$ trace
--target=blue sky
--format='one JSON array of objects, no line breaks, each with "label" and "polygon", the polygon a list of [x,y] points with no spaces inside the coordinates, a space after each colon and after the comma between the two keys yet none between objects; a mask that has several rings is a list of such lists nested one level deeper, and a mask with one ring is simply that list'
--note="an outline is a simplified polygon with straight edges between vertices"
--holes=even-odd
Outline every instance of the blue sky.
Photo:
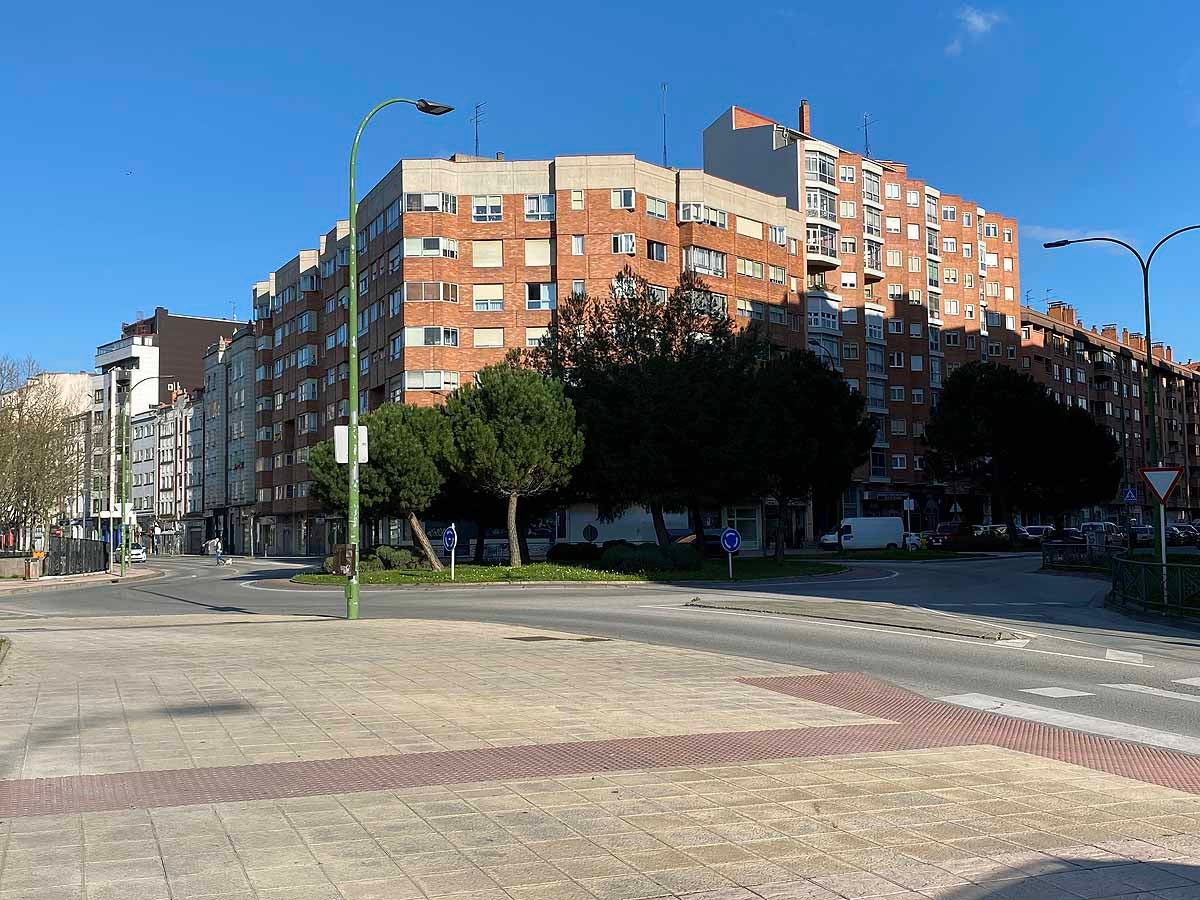
[{"label": "blue sky", "polygon": [[[249,314],[249,284],[315,241],[345,210],[345,157],[359,117],[376,101],[390,95],[426,95],[461,107],[454,115],[435,120],[398,107],[374,120],[360,155],[360,185],[369,186],[400,157],[471,151],[470,104],[487,101],[480,151],[522,158],[582,152],[632,152],[653,162],[661,159],[660,82],[669,81],[671,164],[699,166],[701,129],[732,103],[792,123],[801,97],[813,104],[814,132],[832,142],[860,149],[862,114],[873,114],[872,149],[878,157],[901,159],[931,183],[1017,217],[1023,229],[1022,291],[1073,300],[1087,324],[1115,321],[1140,330],[1140,277],[1134,258],[1090,245],[1043,252],[1041,239],[1112,233],[1143,247],[1177,226],[1200,222],[1200,15],[1194,2],[1076,4],[875,2],[803,8],[777,2],[614,2],[609,5],[460,3],[433,7],[365,0],[352,4],[255,2],[81,4],[68,0],[52,9],[26,3],[7,9],[0,86],[6,120],[0,148],[0,244],[6,279],[0,353],[32,354],[50,369],[90,369],[95,345],[114,337],[121,322],[160,305],[188,314]],[[1195,273],[1200,236],[1184,235],[1162,252],[1153,269],[1154,337],[1172,342],[1178,358],[1200,357]]]}]

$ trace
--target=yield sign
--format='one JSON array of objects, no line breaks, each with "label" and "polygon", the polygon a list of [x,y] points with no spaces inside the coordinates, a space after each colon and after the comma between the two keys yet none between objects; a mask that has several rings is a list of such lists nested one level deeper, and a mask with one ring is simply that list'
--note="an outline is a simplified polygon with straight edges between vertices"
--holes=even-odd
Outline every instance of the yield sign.
[{"label": "yield sign", "polygon": [[1164,503],[1178,481],[1183,471],[1182,467],[1147,467],[1140,470],[1142,476],[1161,503]]}]

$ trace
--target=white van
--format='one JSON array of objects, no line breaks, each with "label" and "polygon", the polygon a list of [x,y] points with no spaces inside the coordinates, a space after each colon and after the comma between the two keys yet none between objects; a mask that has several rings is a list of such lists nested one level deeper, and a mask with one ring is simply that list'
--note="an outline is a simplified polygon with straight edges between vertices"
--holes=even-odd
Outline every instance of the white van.
[{"label": "white van", "polygon": [[844,550],[883,549],[900,549],[903,545],[904,526],[901,517],[855,517],[843,519],[839,531],[840,544]]}]

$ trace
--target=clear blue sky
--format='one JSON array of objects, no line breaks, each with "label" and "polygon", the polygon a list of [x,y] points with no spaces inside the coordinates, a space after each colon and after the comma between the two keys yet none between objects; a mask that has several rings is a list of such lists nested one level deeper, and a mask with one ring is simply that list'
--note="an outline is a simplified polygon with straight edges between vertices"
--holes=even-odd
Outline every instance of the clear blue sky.
[{"label": "clear blue sky", "polygon": [[[669,81],[671,163],[699,166],[701,129],[732,103],[793,123],[799,98],[810,99],[817,135],[859,149],[863,112],[873,113],[872,148],[876,156],[906,160],[920,177],[1020,219],[1022,290],[1074,300],[1087,324],[1117,321],[1140,330],[1140,279],[1134,258],[1090,246],[1043,252],[1040,239],[1089,233],[1115,233],[1143,247],[1176,226],[1200,221],[1200,16],[1194,2],[1016,3],[877,2],[804,8],[781,2],[568,4],[463,2],[420,8],[397,2],[86,3],[19,4],[6,9],[0,87],[5,119],[0,147],[0,244],[5,276],[0,353],[34,354],[47,368],[90,369],[95,345],[115,337],[120,322],[162,304],[179,313],[228,315],[232,299],[243,317],[249,313],[249,285],[317,239],[345,209],[345,159],[357,120],[374,102],[390,95],[429,96],[461,107],[440,121],[396,108],[374,121],[361,152],[360,185],[369,186],[399,158],[471,152],[470,105],[487,100],[480,151],[520,158],[586,152],[632,152],[652,162],[661,159],[659,84]],[[1179,357],[1200,357],[1196,287],[1200,235],[1177,238],[1154,265],[1155,337],[1172,342]]]}]

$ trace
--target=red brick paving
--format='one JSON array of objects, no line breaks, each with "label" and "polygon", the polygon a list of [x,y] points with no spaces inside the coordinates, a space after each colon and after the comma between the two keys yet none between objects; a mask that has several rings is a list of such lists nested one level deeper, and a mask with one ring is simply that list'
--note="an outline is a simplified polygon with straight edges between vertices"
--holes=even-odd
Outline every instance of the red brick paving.
[{"label": "red brick paving", "polygon": [[746,761],[987,744],[998,746],[1193,793],[1200,793],[1200,757],[1074,732],[932,701],[857,672],[808,676],[743,679],[744,683],[897,722],[885,725],[856,725],[638,738],[270,764],[18,780],[0,782],[0,818],[310,796],[472,782],[560,776],[594,772],[735,763]]}]

